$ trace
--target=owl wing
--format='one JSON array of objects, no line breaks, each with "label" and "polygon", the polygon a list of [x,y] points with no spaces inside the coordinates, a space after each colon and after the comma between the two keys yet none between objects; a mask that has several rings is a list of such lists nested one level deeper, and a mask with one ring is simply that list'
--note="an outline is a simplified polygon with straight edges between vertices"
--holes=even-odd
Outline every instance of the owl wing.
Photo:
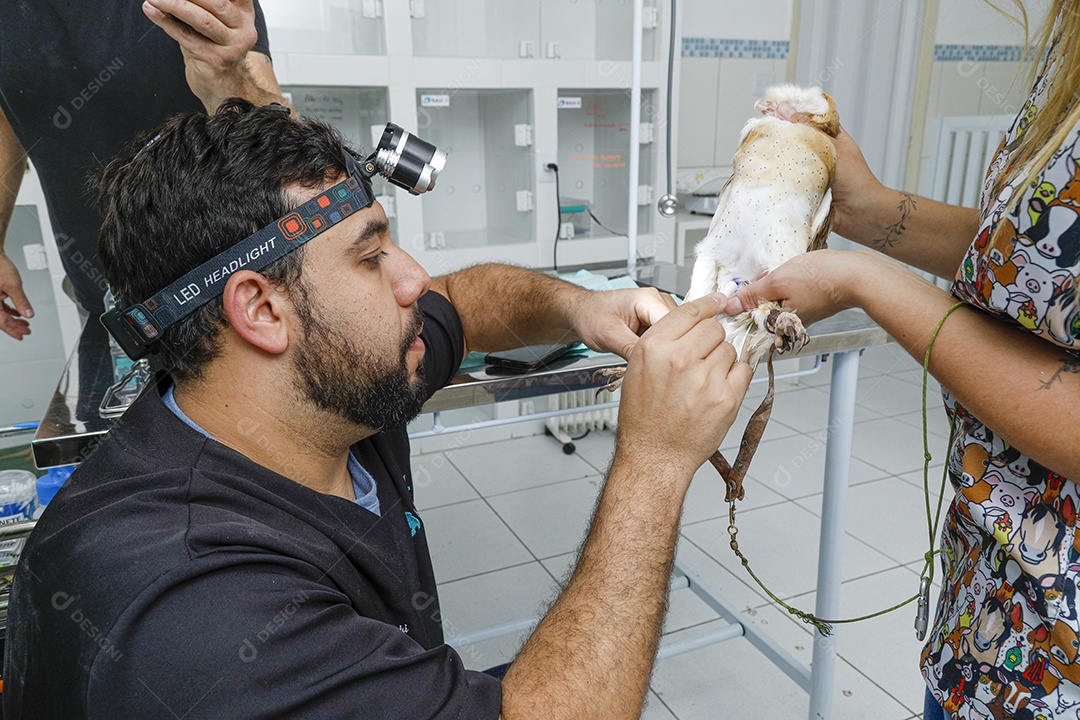
[{"label": "owl wing", "polygon": [[831,227],[834,215],[831,188],[828,188],[824,194],[811,224],[811,242],[807,250],[811,251],[826,248],[827,239],[831,231]]}]

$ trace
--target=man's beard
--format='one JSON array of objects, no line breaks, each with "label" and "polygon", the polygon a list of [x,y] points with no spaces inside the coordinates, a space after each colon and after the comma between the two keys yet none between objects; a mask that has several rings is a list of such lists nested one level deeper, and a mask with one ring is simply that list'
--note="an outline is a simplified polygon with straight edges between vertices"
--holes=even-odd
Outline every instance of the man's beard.
[{"label": "man's beard", "polygon": [[303,395],[321,409],[332,412],[351,422],[377,431],[404,425],[418,415],[427,396],[423,362],[418,366],[416,379],[410,381],[407,354],[422,325],[422,315],[417,307],[395,357],[377,348],[363,349],[324,319],[323,314],[304,289],[294,293],[294,304],[305,333],[303,344],[294,361],[297,372],[296,382]]}]

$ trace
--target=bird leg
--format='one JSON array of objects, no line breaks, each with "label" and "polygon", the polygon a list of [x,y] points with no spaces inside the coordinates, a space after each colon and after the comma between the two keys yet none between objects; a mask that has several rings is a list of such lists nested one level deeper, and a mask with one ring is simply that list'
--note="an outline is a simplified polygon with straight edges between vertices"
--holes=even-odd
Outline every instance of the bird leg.
[{"label": "bird leg", "polygon": [[774,346],[783,353],[795,349],[802,349],[809,341],[809,337],[801,321],[794,310],[789,310],[772,301],[763,302],[751,312],[755,324],[764,331],[774,336]]},{"label": "bird leg", "polygon": [[774,377],[773,358],[775,347],[769,350],[767,365],[769,382],[767,393],[746,426],[734,464],[729,464],[719,450],[708,459],[725,481],[726,489],[725,503],[743,499],[744,495],[743,483],[746,473],[759,445],[771,414],[774,395]]},{"label": "bird leg", "polygon": [[597,389],[596,396],[598,397],[600,393],[606,391],[613,392],[621,386],[626,370],[626,365],[622,366],[597,370],[593,375],[594,381],[598,381],[602,378],[609,380],[607,384]]}]

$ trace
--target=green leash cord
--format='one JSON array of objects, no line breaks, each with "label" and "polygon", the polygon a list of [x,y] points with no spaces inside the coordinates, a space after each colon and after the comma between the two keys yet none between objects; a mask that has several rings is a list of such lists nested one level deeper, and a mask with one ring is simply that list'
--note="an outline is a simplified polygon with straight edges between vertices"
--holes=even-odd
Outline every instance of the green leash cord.
[{"label": "green leash cord", "polygon": [[[873,613],[857,617],[835,620],[822,619],[813,614],[794,607],[777,596],[761,581],[751,568],[748,560],[739,548],[737,538],[738,529],[735,522],[735,501],[729,502],[729,526],[730,546],[748,573],[758,585],[773,601],[804,622],[814,626],[822,636],[832,635],[832,625],[857,622],[880,616],[896,610],[915,601],[919,603],[915,626],[919,641],[924,640],[929,614],[929,591],[934,575],[934,556],[948,550],[934,550],[948,473],[948,464],[943,470],[936,511],[932,511],[929,486],[929,468],[932,457],[929,451],[927,421],[928,369],[932,348],[944,323],[950,315],[965,303],[957,302],[946,311],[932,333],[924,355],[922,382],[922,406],[924,465],[923,470],[923,480],[929,539],[929,549],[924,555],[924,567],[920,577],[920,592],[893,606]],[[956,415],[954,411],[950,428],[948,448],[952,445],[956,430]]]}]

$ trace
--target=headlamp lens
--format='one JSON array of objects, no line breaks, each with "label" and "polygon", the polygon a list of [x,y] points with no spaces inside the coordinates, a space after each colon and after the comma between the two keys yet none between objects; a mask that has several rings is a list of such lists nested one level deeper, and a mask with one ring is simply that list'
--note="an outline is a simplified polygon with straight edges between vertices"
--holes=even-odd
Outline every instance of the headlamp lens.
[{"label": "headlamp lens", "polygon": [[438,175],[446,165],[446,154],[431,144],[415,136],[394,124],[388,123],[380,140],[378,148],[373,157],[378,172],[396,185],[416,196],[434,188]]}]

